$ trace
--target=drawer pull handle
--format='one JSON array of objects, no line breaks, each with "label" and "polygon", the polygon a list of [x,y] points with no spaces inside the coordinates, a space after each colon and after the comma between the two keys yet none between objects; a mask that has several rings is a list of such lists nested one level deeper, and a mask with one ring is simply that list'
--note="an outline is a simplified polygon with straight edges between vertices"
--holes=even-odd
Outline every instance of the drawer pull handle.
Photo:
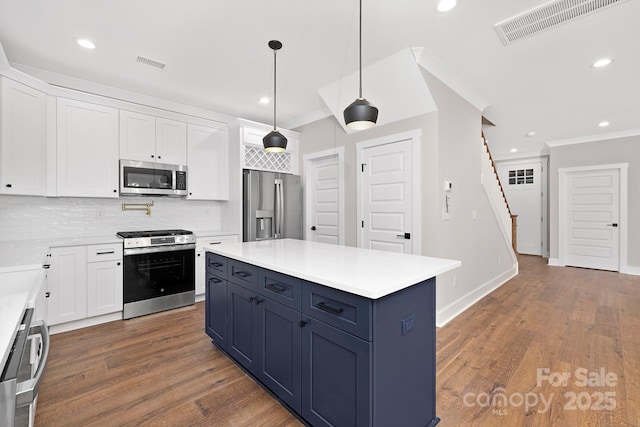
[{"label": "drawer pull handle", "polygon": [[211,266],[215,268],[219,268],[223,266],[223,264],[218,262],[215,262],[211,263]]},{"label": "drawer pull handle", "polygon": [[251,276],[252,274],[248,272],[242,271],[238,271],[233,273],[234,276],[244,279]]},{"label": "drawer pull handle", "polygon": [[214,277],[213,277],[209,279],[209,281],[215,284],[223,282],[222,281],[222,280],[218,278]]},{"label": "drawer pull handle", "polygon": [[220,241],[216,241],[214,242],[210,242],[209,245],[217,245],[223,243]]},{"label": "drawer pull handle", "polygon": [[342,314],[344,311],[344,309],[335,307],[329,305],[324,302],[321,302],[316,305],[316,307],[326,312],[333,314]]},{"label": "drawer pull handle", "polygon": [[286,291],[288,289],[274,284],[268,284],[267,286],[266,284],[266,289],[270,290],[277,293],[282,293]]},{"label": "drawer pull handle", "polygon": [[113,251],[108,251],[98,252],[95,254],[100,255],[113,254],[116,252],[112,250]]},{"label": "drawer pull handle", "polygon": [[257,297],[255,299],[255,304],[258,305],[261,303],[262,303],[266,300],[265,299]]}]

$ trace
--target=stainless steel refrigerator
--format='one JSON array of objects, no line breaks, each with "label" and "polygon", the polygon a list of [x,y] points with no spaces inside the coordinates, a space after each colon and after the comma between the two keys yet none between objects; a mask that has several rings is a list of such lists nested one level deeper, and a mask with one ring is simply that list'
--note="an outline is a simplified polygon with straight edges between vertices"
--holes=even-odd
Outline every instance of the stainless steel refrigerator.
[{"label": "stainless steel refrigerator", "polygon": [[300,176],[279,173],[250,170],[243,170],[243,241],[249,241],[287,238],[302,239],[302,195]]}]

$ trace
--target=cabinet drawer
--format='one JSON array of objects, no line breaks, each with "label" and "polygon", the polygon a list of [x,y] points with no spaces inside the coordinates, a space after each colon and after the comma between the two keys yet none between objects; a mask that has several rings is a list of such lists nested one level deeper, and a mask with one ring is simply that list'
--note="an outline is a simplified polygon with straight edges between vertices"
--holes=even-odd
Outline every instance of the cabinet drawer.
[{"label": "cabinet drawer", "polygon": [[372,305],[369,299],[345,292],[309,282],[303,281],[302,285],[302,312],[307,315],[343,330],[368,341],[372,340],[371,321]]},{"label": "cabinet drawer", "polygon": [[95,262],[117,260],[122,260],[123,254],[123,249],[122,244],[116,244],[94,245],[87,245],[87,262]]},{"label": "cabinet drawer", "polygon": [[196,247],[196,252],[204,250],[204,246],[210,246],[222,244],[233,243],[238,243],[238,235],[224,235],[222,236],[200,237],[197,238]]},{"label": "cabinet drawer", "polygon": [[248,289],[257,290],[258,274],[258,267],[232,259],[228,259],[227,279]]},{"label": "cabinet drawer", "polygon": [[223,278],[227,278],[227,265],[229,260],[223,256],[208,252],[206,254],[206,269],[211,273],[219,276]]},{"label": "cabinet drawer", "polygon": [[284,305],[295,309],[299,311],[300,309],[302,289],[302,281],[297,278],[272,271],[260,268],[258,272],[258,292],[267,297]]}]

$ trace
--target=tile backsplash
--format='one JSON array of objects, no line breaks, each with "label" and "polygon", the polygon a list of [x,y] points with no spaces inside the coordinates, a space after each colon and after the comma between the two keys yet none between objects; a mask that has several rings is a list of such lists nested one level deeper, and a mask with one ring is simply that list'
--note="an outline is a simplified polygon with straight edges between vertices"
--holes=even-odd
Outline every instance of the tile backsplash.
[{"label": "tile backsplash", "polygon": [[[192,230],[222,230],[221,213],[223,202],[201,201],[187,201],[183,199],[155,197],[137,197],[113,199],[69,198],[53,198],[1,195],[0,200],[0,241],[110,235],[120,231],[181,228]],[[122,203],[149,203],[153,201],[154,205],[151,209],[151,216],[147,216],[144,211],[122,211]]]}]

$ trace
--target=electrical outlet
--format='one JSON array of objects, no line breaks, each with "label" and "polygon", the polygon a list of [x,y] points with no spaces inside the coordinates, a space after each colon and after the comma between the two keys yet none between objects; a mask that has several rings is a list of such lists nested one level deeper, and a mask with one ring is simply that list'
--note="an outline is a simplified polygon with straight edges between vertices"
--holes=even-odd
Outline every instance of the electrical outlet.
[{"label": "electrical outlet", "polygon": [[498,264],[501,264],[501,256],[498,256]]},{"label": "electrical outlet", "polygon": [[455,288],[457,284],[457,276],[455,275],[453,275],[452,280],[453,287]]},{"label": "electrical outlet", "polygon": [[477,219],[477,210],[473,209],[475,210],[472,210],[472,219],[475,220]]},{"label": "electrical outlet", "polygon": [[450,214],[445,211],[447,210],[443,209],[442,210],[442,220],[444,221],[448,221],[450,218]]},{"label": "electrical outlet", "polygon": [[410,315],[403,319],[402,318],[401,325],[401,331],[402,337],[406,335],[414,328],[415,324],[415,319],[414,314],[410,314]]}]

